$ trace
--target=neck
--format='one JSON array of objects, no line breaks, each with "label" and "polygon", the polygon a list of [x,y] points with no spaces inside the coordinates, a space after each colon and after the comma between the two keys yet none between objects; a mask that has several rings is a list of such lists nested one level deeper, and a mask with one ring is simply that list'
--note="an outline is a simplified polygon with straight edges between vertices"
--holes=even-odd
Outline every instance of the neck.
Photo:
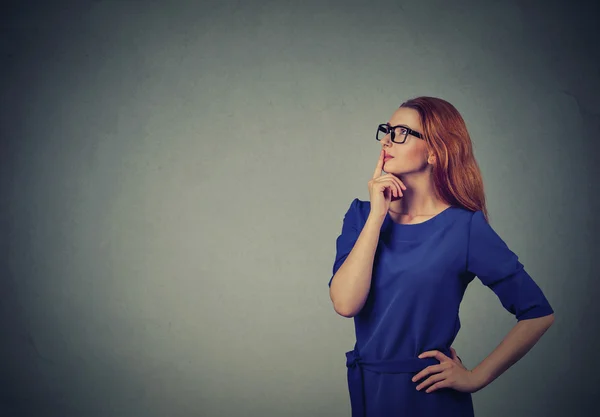
[{"label": "neck", "polygon": [[403,197],[397,199],[393,199],[390,204],[389,211],[398,215],[415,216],[432,215],[436,214],[449,205],[436,197],[434,186],[430,175],[409,176],[407,175],[398,175],[401,181],[406,185],[407,189],[403,191]]}]

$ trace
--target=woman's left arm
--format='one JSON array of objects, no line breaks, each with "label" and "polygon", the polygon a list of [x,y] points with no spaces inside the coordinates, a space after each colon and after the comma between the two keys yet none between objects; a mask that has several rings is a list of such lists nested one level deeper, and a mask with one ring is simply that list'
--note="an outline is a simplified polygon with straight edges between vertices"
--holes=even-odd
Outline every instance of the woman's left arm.
[{"label": "woman's left arm", "polygon": [[488,385],[520,359],[531,349],[554,322],[554,314],[541,317],[521,320],[514,326],[498,346],[481,363],[470,371],[477,382],[478,390],[483,388]]}]

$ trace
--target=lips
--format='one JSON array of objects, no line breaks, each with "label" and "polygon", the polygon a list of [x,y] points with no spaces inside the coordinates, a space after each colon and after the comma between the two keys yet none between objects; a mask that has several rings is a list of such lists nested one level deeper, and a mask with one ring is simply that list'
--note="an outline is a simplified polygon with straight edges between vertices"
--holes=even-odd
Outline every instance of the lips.
[{"label": "lips", "polygon": [[393,158],[393,156],[386,154],[384,154],[384,160],[388,160]]}]

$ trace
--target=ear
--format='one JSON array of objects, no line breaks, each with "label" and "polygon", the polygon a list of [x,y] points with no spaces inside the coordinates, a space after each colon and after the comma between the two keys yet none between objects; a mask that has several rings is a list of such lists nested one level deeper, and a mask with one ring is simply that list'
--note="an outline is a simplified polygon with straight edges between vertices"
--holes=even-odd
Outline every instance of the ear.
[{"label": "ear", "polygon": [[430,154],[428,158],[428,164],[434,165],[436,162],[436,157],[432,154]]}]

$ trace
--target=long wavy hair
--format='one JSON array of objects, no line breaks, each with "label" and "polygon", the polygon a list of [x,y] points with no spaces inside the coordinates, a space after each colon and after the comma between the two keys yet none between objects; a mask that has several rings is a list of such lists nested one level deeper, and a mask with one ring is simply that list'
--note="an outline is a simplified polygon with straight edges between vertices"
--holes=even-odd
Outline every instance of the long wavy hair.
[{"label": "long wavy hair", "polygon": [[404,101],[400,107],[412,108],[417,111],[420,116],[424,136],[429,152],[435,155],[436,160],[434,164],[432,174],[437,197],[454,206],[459,206],[472,211],[481,210],[489,223],[489,218],[486,206],[483,181],[480,169],[474,155],[472,142],[464,120],[456,108],[448,102],[439,98],[423,96]]}]

